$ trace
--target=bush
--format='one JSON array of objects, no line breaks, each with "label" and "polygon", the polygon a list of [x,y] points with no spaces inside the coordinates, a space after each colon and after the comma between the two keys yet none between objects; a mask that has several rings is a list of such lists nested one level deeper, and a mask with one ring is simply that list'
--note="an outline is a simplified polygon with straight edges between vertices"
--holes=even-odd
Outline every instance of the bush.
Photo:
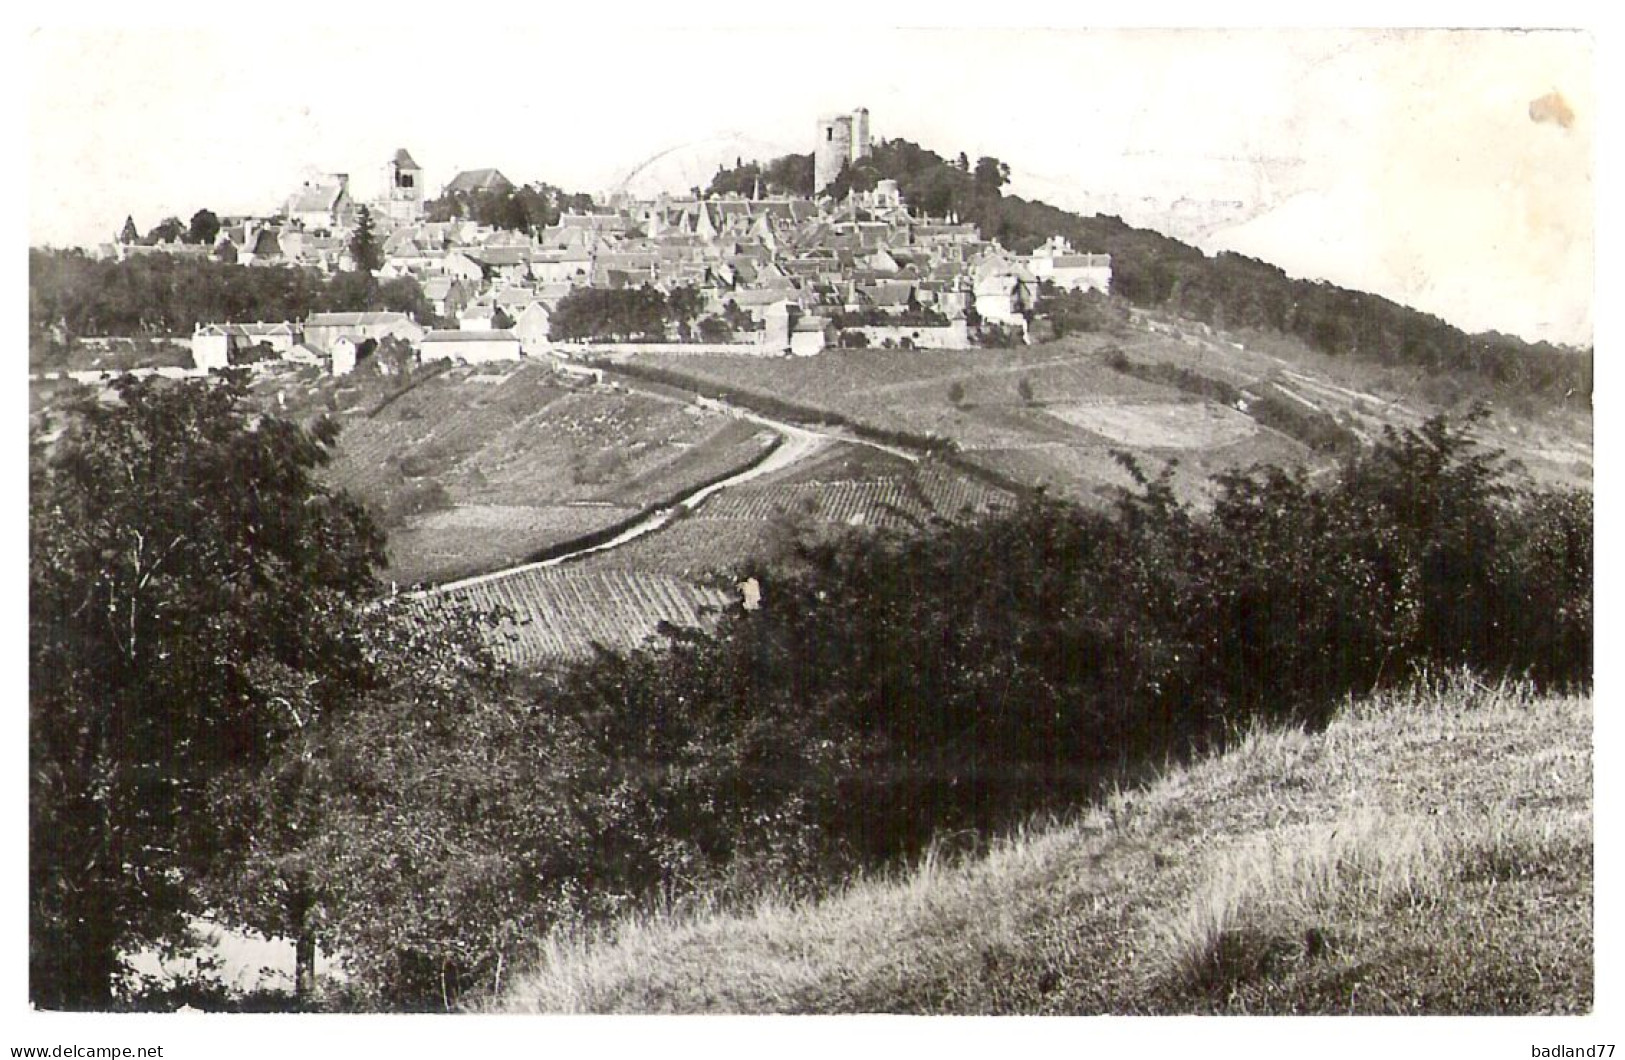
[{"label": "bush", "polygon": [[1012,325],[1007,325],[984,323],[976,331],[976,340],[978,345],[988,348],[1013,348],[1024,344],[1024,337],[1021,329]]}]

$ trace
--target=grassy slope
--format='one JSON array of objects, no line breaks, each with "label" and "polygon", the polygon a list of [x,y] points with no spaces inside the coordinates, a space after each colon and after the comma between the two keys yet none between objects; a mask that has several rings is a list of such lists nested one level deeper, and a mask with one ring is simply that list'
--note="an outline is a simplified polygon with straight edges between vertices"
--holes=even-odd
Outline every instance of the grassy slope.
[{"label": "grassy slope", "polygon": [[1253,733],[1221,756],[1173,770],[1146,789],[1127,790],[1072,822],[1002,841],[985,857],[959,864],[932,858],[901,879],[858,881],[838,896],[811,905],[766,901],[744,914],[688,912],[623,923],[605,938],[565,934],[545,942],[540,969],[520,978],[497,1007],[518,1011],[1027,1013],[1455,1013],[1587,1011],[1593,995],[1591,701],[1463,686],[1351,705],[1323,733]]},{"label": "grassy slope", "polygon": [[[1112,438],[1089,430],[1071,413],[1076,407],[1169,408],[1202,401],[1188,393],[1113,371],[1105,351],[1115,348],[1140,364],[1176,366],[1225,383],[1266,393],[1285,388],[1293,401],[1317,408],[1369,438],[1385,424],[1412,425],[1439,411],[1461,413],[1476,397],[1487,400],[1496,414],[1483,439],[1521,459],[1538,480],[1587,487],[1591,479],[1590,414],[1578,410],[1549,408],[1462,377],[1425,381],[1418,373],[1315,353],[1294,340],[1277,335],[1227,334],[1169,317],[1156,333],[1146,324],[1126,324],[1120,334],[1078,335],[1047,344],[1004,350],[936,351],[834,350],[806,359],[639,355],[635,360],[817,407],[833,409],[872,426],[944,435],[961,443],[970,458],[1024,481],[1045,484],[1057,495],[1087,502],[1104,490],[1130,483],[1110,454],[1115,448],[1135,451],[1155,467],[1166,458],[1180,461],[1174,487],[1186,498],[1199,501],[1210,494],[1209,475],[1259,462],[1326,469],[1333,462],[1274,430],[1261,428],[1242,438],[1203,444]],[[954,382],[965,388],[963,405],[955,407],[947,397]],[[1031,406],[1020,397],[1018,387],[1025,378],[1036,400]]]}]

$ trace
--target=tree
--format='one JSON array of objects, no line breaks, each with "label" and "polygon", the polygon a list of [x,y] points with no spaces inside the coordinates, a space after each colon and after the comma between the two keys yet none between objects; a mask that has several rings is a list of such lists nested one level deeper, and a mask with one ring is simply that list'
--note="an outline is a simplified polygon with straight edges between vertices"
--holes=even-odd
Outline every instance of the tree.
[{"label": "tree", "polygon": [[138,243],[140,239],[139,233],[131,216],[127,216],[118,238],[118,242],[125,245],[130,245]]},{"label": "tree", "polygon": [[377,239],[370,209],[363,204],[358,212],[355,228],[349,241],[348,248],[356,271],[370,274],[380,268],[383,263],[382,249]]},{"label": "tree", "polygon": [[201,209],[192,216],[188,228],[187,241],[195,244],[212,245],[217,237],[221,227],[220,218],[208,209]]},{"label": "tree", "polygon": [[1009,166],[990,156],[984,156],[977,161],[974,172],[974,179],[978,189],[987,192],[997,192],[1009,181],[1010,173]]},{"label": "tree", "polygon": [[961,381],[955,380],[950,385],[948,389],[948,398],[951,404],[957,407],[962,406],[966,398],[966,389]]},{"label": "tree", "polygon": [[148,245],[156,245],[164,243],[171,243],[181,239],[187,233],[187,228],[178,218],[173,216],[164,219],[148,233],[143,242]]},{"label": "tree", "polygon": [[310,429],[248,409],[243,376],[212,382],[126,379],[118,384],[119,403],[76,405],[68,429],[51,449],[36,440],[30,465],[30,992],[35,1003],[47,1008],[106,1008],[124,956],[140,946],[184,939],[187,916],[199,910],[197,884],[214,865],[240,857],[243,840],[211,808],[210,784],[229,772],[253,773],[290,737],[340,707],[364,674],[364,646],[353,633],[383,557],[381,534],[357,502],[324,486],[315,473],[329,458],[337,429],[325,421]]},{"label": "tree", "polygon": [[733,340],[733,330],[726,321],[715,315],[707,315],[700,319],[697,326],[698,333],[701,341],[707,343],[726,343]]},{"label": "tree", "polygon": [[1026,377],[1022,377],[1019,381],[1017,387],[1018,393],[1023,402],[1028,405],[1033,405],[1035,402],[1035,393],[1030,378]]}]

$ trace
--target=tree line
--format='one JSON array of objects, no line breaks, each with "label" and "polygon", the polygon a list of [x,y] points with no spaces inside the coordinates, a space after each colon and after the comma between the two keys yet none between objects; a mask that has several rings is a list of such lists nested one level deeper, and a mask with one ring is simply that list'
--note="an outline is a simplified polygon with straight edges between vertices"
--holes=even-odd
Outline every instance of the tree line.
[{"label": "tree line", "polygon": [[222,226],[220,218],[211,210],[204,208],[195,212],[188,223],[184,223],[177,217],[171,216],[164,219],[142,236],[136,226],[133,217],[127,216],[118,236],[118,242],[128,245],[154,245],[179,242],[196,245],[213,246]]},{"label": "tree line", "polygon": [[417,280],[401,278],[379,281],[366,272],[339,272],[329,275],[312,268],[240,266],[211,260],[152,254],[119,260],[91,258],[81,251],[29,249],[29,332],[31,345],[97,335],[136,337],[189,336],[197,322],[297,321],[317,312],[388,310],[410,313],[423,322],[434,318]]},{"label": "tree line", "polygon": [[556,225],[564,212],[590,212],[596,207],[591,196],[584,193],[570,193],[544,182],[534,182],[511,190],[456,191],[448,190],[440,197],[425,203],[425,217],[431,221],[471,220],[488,227],[537,234],[542,228]]},{"label": "tree line", "polygon": [[663,342],[673,335],[685,341],[697,336],[705,341],[726,341],[732,334],[732,322],[711,315],[701,319],[705,303],[703,295],[693,286],[680,285],[665,293],[646,283],[640,286],[617,288],[577,287],[561,298],[550,316],[549,336],[553,341],[596,342]]},{"label": "tree line", "polygon": [[[1220,476],[1210,510],[1182,505],[1161,473],[1123,459],[1136,484],[1108,507],[1088,510],[1034,494],[986,518],[939,522],[915,533],[855,530],[833,535],[787,521],[776,553],[739,569],[761,586],[760,609],[729,608],[711,633],[672,631],[666,645],[520,676],[494,663],[489,618],[378,595],[384,537],[359,505],[321,482],[337,433],[326,419],[301,427],[250,407],[243,378],[122,382],[119,402],[76,405],[54,443],[34,436],[30,464],[30,995],[47,1008],[176,1003],[198,984],[157,984],[122,1001],[114,987],[133,948],[185,940],[186,918],[199,912],[298,942],[297,1005],[397,1009],[453,1008],[499,988],[552,925],[605,919],[683,895],[747,896],[763,886],[814,894],[852,870],[905,857],[947,829],[984,834],[1034,811],[1075,806],[1124,767],[1214,745],[1254,721],[1320,723],[1343,697],[1409,680],[1421,668],[1462,666],[1563,688],[1590,684],[1592,643],[1592,511],[1590,494],[1533,487],[1472,435],[1481,413],[1394,430],[1328,482],[1268,467]],[[322,996],[311,979],[316,944],[345,956],[352,981]]]},{"label": "tree line", "polygon": [[736,161],[735,167],[720,169],[713,178],[704,193],[709,196],[736,195],[750,197],[756,193],[811,198],[814,191],[815,169],[813,155],[809,154],[787,154],[767,163]]}]

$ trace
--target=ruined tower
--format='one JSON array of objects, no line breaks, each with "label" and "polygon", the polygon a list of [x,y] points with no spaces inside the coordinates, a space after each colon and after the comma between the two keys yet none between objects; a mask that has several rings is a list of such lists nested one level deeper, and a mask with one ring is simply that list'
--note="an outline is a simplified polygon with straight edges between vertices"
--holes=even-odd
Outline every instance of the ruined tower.
[{"label": "ruined tower", "polygon": [[814,192],[820,192],[836,179],[844,165],[857,162],[871,153],[869,114],[867,108],[860,108],[850,113],[824,117],[819,120],[814,155],[815,173]]}]

